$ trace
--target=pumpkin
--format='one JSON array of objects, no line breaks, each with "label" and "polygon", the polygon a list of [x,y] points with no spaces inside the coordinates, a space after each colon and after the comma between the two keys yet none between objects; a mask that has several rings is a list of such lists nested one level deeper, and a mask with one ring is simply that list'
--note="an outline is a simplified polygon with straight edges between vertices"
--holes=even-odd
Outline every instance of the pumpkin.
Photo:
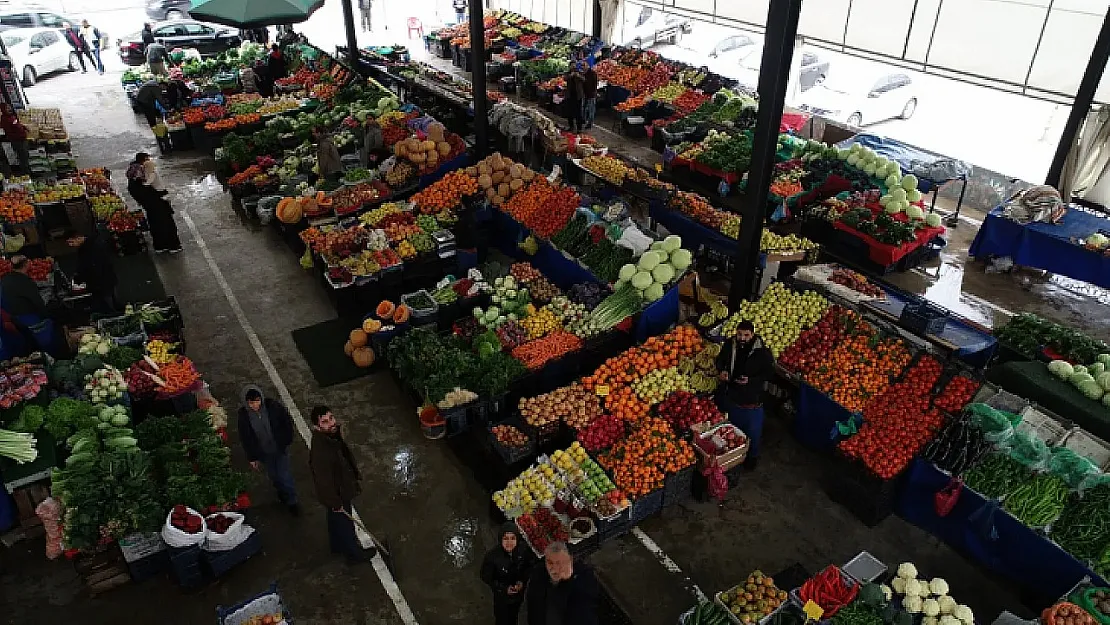
[{"label": "pumpkin", "polygon": [[421,146],[424,152],[430,152],[436,150],[436,142],[431,140],[425,140]]},{"label": "pumpkin", "polygon": [[535,174],[531,169],[525,168],[522,173],[521,178],[523,180],[526,182],[532,181],[535,175]]},{"label": "pumpkin", "polygon": [[282,223],[291,224],[299,223],[303,216],[303,212],[301,202],[293,198],[283,198],[276,210],[275,215]]},{"label": "pumpkin", "polygon": [[411,313],[410,309],[404,304],[402,304],[397,306],[393,314],[393,321],[398,324],[405,323],[409,320]]},{"label": "pumpkin", "polygon": [[487,164],[483,162],[478,167],[479,175],[490,175],[493,173],[491,167]]},{"label": "pumpkin", "polygon": [[439,143],[444,141],[444,134],[445,128],[441,122],[434,122],[427,126],[427,135],[434,143]]},{"label": "pumpkin", "polygon": [[354,350],[351,356],[357,367],[364,368],[370,367],[375,362],[375,355],[372,349],[364,346]]},{"label": "pumpkin", "polygon": [[502,171],[496,171],[492,174],[491,179],[494,185],[498,185],[505,180],[505,173]]},{"label": "pumpkin", "polygon": [[356,328],[350,332],[349,338],[349,342],[356,348],[362,347],[366,345],[369,339],[368,335],[362,328]]},{"label": "pumpkin", "polygon": [[396,307],[390,300],[382,300],[377,307],[375,312],[378,317],[384,320],[392,318]]},{"label": "pumpkin", "polygon": [[363,331],[369,334],[372,334],[377,332],[381,329],[382,325],[381,321],[371,318],[367,318],[369,319],[364,320],[362,326]]},{"label": "pumpkin", "polygon": [[344,352],[346,356],[351,356],[355,348],[349,339],[344,346]]}]

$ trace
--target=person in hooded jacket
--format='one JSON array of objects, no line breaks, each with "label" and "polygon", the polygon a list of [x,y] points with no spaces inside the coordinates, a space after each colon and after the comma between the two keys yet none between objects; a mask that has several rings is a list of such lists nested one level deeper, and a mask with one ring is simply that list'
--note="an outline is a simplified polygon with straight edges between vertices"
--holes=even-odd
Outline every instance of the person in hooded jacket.
[{"label": "person in hooded jacket", "polygon": [[262,390],[257,385],[249,384],[244,387],[241,398],[243,403],[238,412],[238,430],[241,443],[248,460],[254,470],[265,470],[278,493],[279,499],[295,517],[299,514],[299,505],[290,463],[289,448],[293,441],[294,427],[290,413],[279,401],[264,397]]},{"label": "person in hooded jacket", "polygon": [[718,403],[729,416],[729,421],[747,435],[750,444],[745,466],[753,469],[758,459],[764,420],[762,401],[765,384],[774,372],[774,356],[755,333],[753,324],[746,320],[738,324],[734,337],[724,345],[717,359],[716,364],[722,384],[718,391]]},{"label": "person in hooded jacket", "polygon": [[502,526],[500,536],[500,544],[485,555],[480,571],[480,577],[491,589],[493,593],[495,625],[517,625],[519,612],[525,596],[524,591],[534,559],[529,549],[523,542],[514,523],[510,522]]}]

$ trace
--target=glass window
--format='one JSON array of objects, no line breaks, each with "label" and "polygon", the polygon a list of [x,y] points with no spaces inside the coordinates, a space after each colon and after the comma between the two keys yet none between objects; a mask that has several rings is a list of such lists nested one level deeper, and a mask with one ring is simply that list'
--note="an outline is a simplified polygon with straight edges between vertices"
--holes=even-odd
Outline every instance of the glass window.
[{"label": "glass window", "polygon": [[29,44],[30,48],[42,48],[46,46],[45,38],[43,33],[39,33],[31,37]]},{"label": "glass window", "polygon": [[24,13],[25,14],[11,14],[0,16],[0,25],[16,28],[20,28],[35,27],[35,22],[32,15]]},{"label": "glass window", "polygon": [[53,28],[61,28],[66,20],[58,15],[49,13],[39,13],[38,15],[43,26]]},{"label": "glass window", "polygon": [[3,36],[3,42],[6,47],[11,47],[19,44],[25,40],[25,38],[20,36],[10,35],[12,36]]},{"label": "glass window", "polygon": [[190,23],[184,25],[185,34],[189,36],[211,35],[213,33],[213,29],[200,24],[194,24]]},{"label": "glass window", "polygon": [[57,33],[48,31],[48,32],[41,33],[43,37],[46,46],[54,45],[58,42],[60,38]]},{"label": "glass window", "polygon": [[802,56],[801,65],[806,66],[816,64],[818,61],[816,55],[808,52],[803,52]]},{"label": "glass window", "polygon": [[157,37],[172,37],[184,35],[183,29],[175,25],[169,25],[157,29],[152,33]]}]

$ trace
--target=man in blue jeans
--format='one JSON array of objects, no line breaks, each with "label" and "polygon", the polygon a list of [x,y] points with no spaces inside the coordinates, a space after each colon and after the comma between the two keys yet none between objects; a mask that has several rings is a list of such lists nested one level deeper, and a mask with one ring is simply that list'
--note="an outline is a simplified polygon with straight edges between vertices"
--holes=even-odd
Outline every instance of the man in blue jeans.
[{"label": "man in blue jeans", "polygon": [[242,446],[249,462],[255,470],[265,470],[276,490],[280,501],[287,506],[292,515],[299,516],[299,505],[291,468],[288,448],[292,444],[294,428],[290,412],[279,402],[265,397],[257,385],[249,384],[244,387],[242,394],[243,403],[238,412],[238,431]]},{"label": "man in blue jeans", "polygon": [[749,440],[749,449],[745,466],[753,468],[758,458],[764,418],[762,400],[765,383],[773,374],[774,358],[770,351],[755,334],[753,324],[746,320],[739,323],[734,337],[723,346],[716,363],[722,384],[718,391],[719,404],[726,412],[732,424],[744,431]]}]

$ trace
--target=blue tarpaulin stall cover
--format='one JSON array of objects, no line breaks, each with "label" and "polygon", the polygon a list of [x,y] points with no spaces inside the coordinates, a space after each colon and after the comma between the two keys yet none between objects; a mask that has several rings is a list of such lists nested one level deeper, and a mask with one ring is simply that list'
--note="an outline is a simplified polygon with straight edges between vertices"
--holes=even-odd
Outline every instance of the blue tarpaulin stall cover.
[{"label": "blue tarpaulin stall cover", "polygon": [[1010,257],[1016,265],[1040,269],[1110,289],[1110,259],[1100,253],[1086,249],[1075,242],[1097,232],[1110,233],[1110,219],[1073,208],[1069,210],[1057,224],[1038,222],[1022,225],[1004,217],[1000,206],[988,214],[969,249],[969,256],[984,259],[991,256]]}]

